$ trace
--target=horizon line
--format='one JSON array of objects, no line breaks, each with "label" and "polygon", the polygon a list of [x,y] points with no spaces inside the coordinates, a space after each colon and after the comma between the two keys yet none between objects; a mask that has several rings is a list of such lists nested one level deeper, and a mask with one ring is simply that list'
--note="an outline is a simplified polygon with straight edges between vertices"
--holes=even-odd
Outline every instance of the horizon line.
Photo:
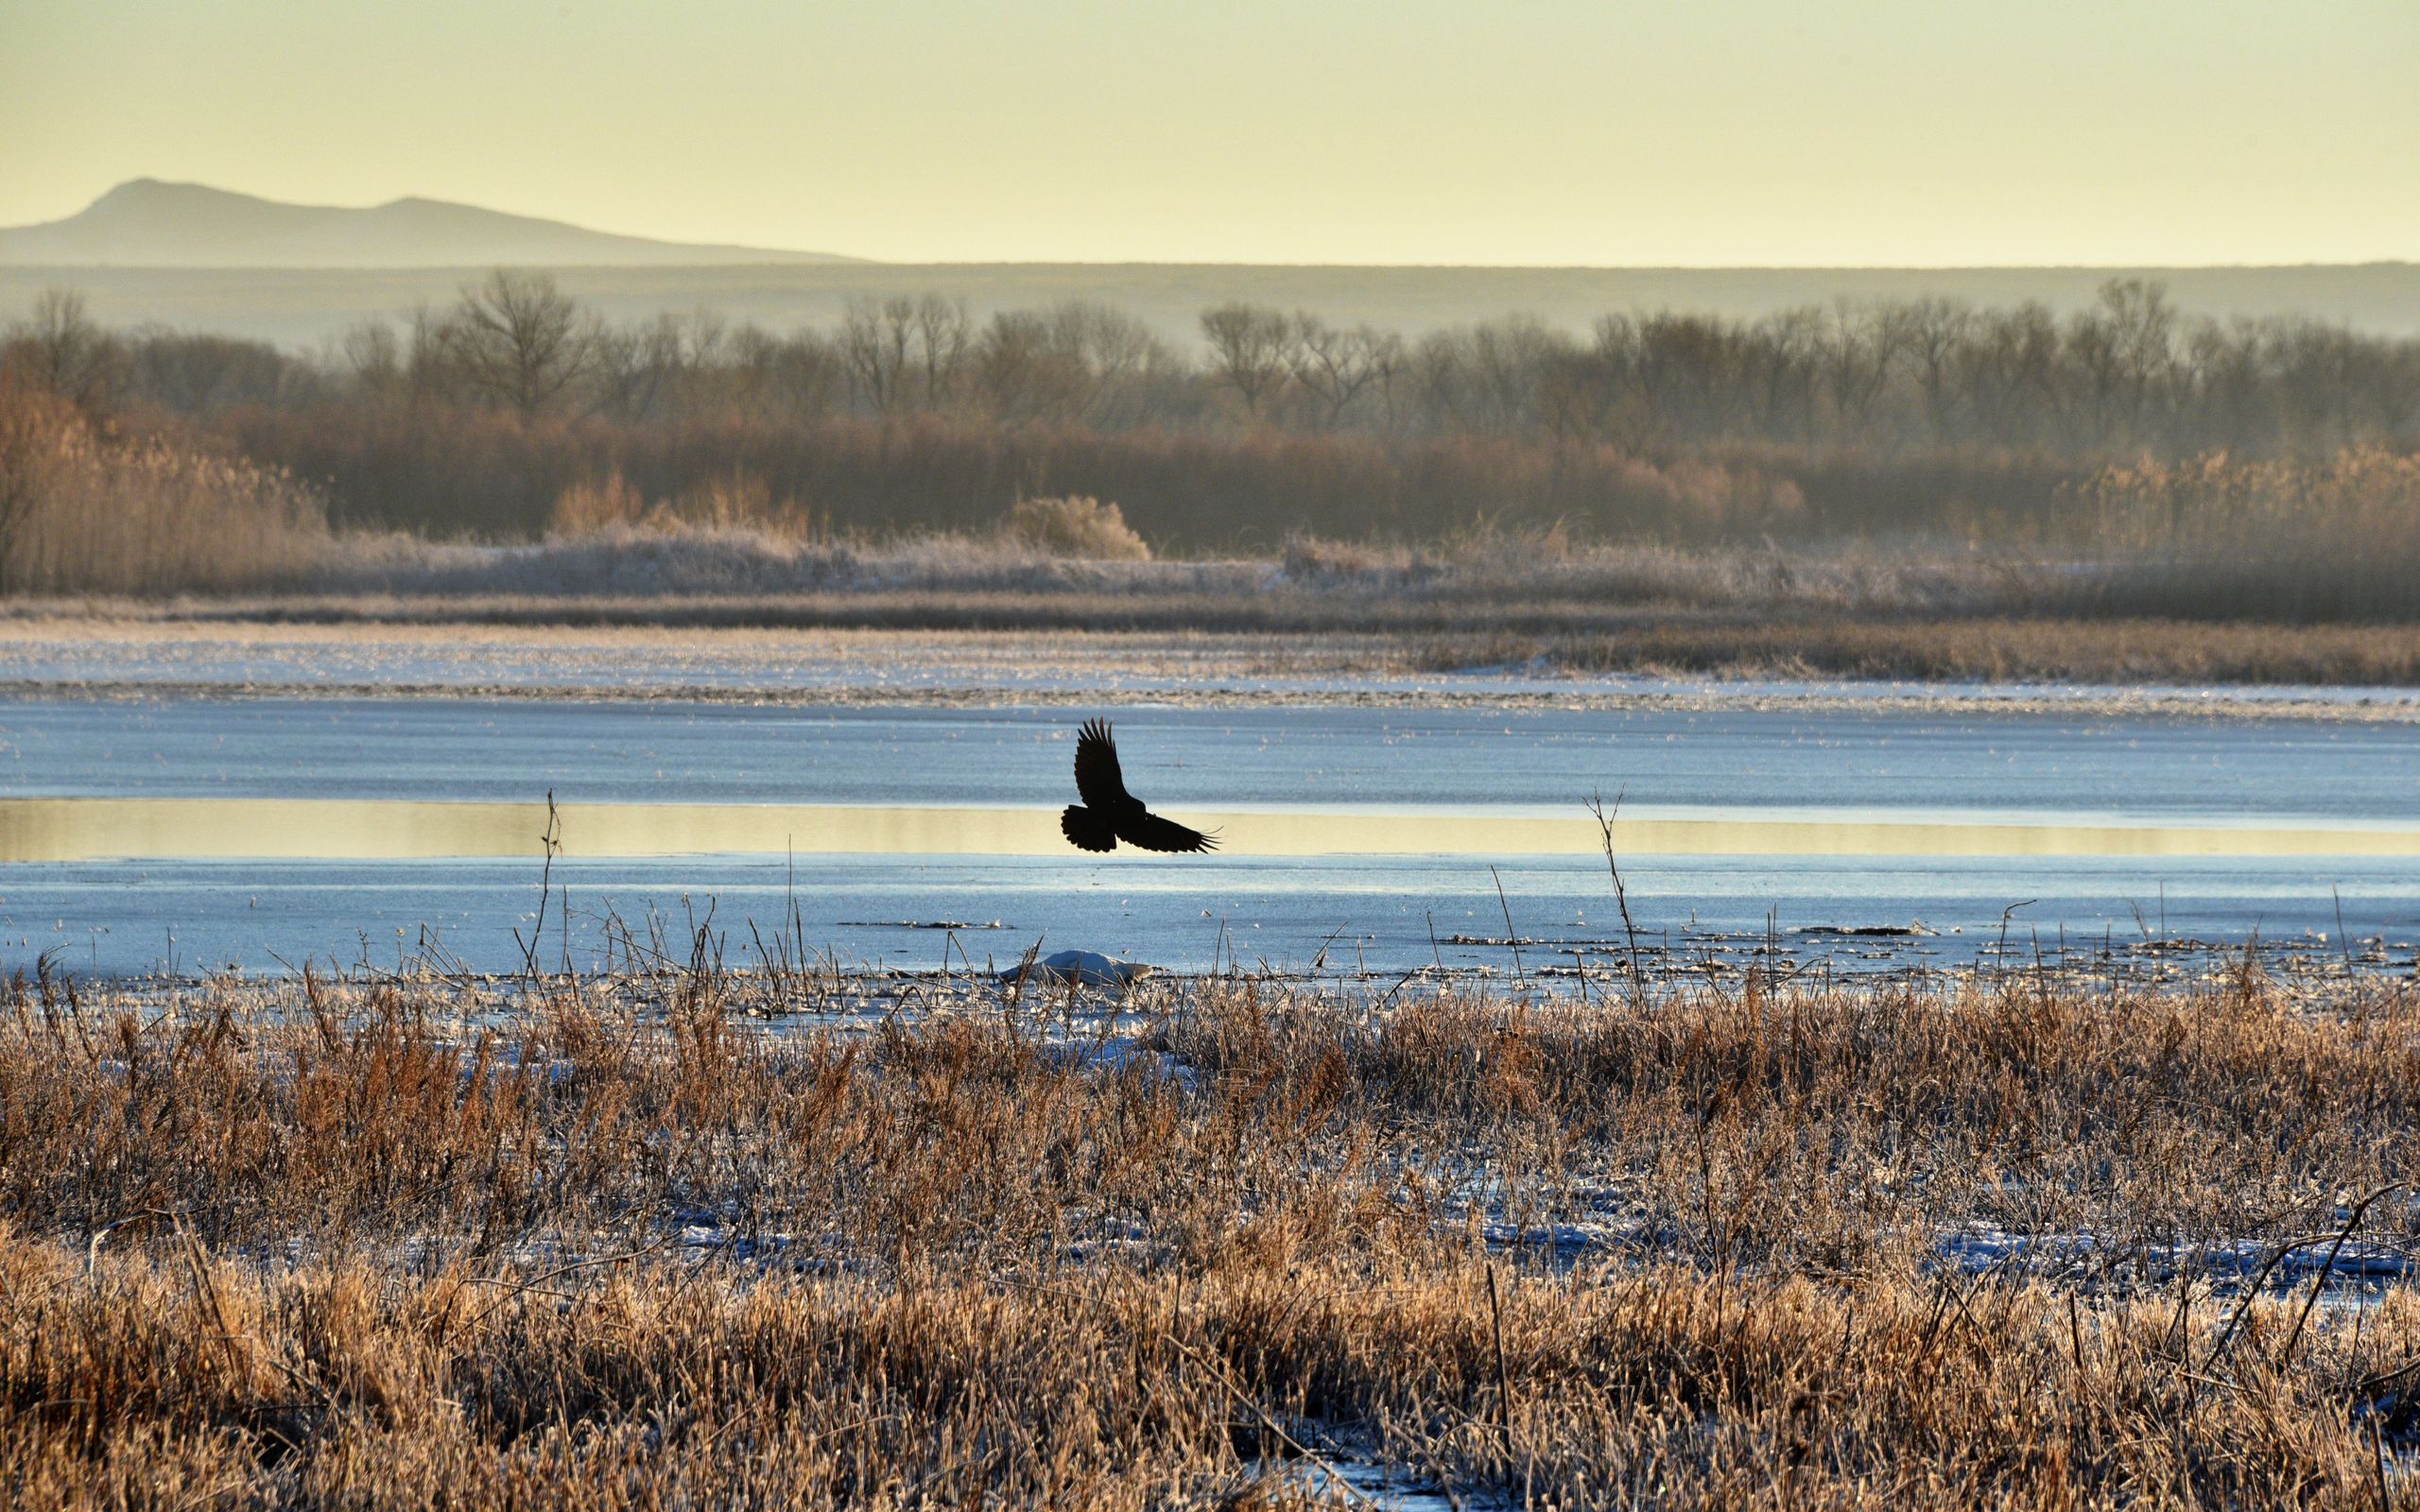
[{"label": "horizon line", "polygon": [[[990,268],[1230,268],[1234,269],[1434,272],[1654,273],[2202,272],[2420,267],[2420,254],[2343,260],[2237,262],[1777,263],[1642,263],[1330,262],[1156,259],[942,259],[916,261],[752,248],[735,244],[686,243],[632,235],[630,239],[772,254],[760,261],[629,263],[220,264],[146,262],[0,262],[0,269],[259,273],[389,273],[477,271],[500,267],[626,273],[681,271],[732,272],[751,268],[810,269],[822,273],[847,269]],[[1,232],[27,228],[0,226]]]}]

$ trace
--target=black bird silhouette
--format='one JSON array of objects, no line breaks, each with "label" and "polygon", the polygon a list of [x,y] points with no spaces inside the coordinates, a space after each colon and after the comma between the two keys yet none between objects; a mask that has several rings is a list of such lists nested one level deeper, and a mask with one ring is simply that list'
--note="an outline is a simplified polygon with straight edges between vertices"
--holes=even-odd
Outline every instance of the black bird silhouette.
[{"label": "black bird silhouette", "polygon": [[1099,852],[1113,851],[1120,840],[1143,850],[1166,852],[1201,852],[1216,849],[1216,838],[1149,813],[1143,803],[1126,791],[1109,724],[1095,718],[1082,725],[1075,757],[1075,781],[1083,802],[1063,809],[1061,823],[1063,834],[1079,849]]}]

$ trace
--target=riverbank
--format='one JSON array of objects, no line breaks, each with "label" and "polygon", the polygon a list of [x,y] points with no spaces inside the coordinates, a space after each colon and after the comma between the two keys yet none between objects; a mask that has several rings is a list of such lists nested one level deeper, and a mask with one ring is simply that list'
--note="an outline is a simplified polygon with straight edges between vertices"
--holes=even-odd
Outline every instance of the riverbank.
[{"label": "riverbank", "polygon": [[524,603],[259,601],[237,603],[17,603],[0,641],[0,692],[113,694],[648,697],[810,704],[1093,705],[1128,698],[1205,707],[1321,703],[1415,707],[1929,707],[2420,719],[2420,629],[1959,621],[1834,625],[1830,629],[1671,624],[1549,644],[1492,634],[1466,641],[1389,633],[1028,628],[908,628],[820,624],[682,623],[658,601],[631,606],[634,619],[562,623]]}]

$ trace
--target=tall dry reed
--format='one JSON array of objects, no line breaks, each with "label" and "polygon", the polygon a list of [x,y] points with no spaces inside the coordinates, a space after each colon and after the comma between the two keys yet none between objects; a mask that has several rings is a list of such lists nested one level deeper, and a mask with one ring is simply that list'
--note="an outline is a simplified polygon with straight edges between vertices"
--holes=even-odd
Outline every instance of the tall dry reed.
[{"label": "tall dry reed", "polygon": [[230,590],[291,582],[328,562],[333,542],[319,494],[282,470],[216,454],[168,433],[119,437],[106,433],[72,405],[41,392],[0,383],[0,592],[142,593]]},{"label": "tall dry reed", "polygon": [[2132,610],[2211,618],[2313,620],[2406,620],[2420,610],[2412,571],[2420,564],[2420,457],[2364,447],[2308,460],[2246,460],[2217,454],[2187,461],[2108,467],[2063,494],[2064,529],[2075,539],[2119,564],[2103,581],[2054,596],[2086,607],[2100,594],[2122,602]]}]

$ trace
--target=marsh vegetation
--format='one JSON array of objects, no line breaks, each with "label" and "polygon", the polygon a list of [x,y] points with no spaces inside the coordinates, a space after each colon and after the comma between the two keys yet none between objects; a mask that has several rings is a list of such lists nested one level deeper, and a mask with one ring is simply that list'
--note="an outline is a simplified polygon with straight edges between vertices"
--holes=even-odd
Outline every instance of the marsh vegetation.
[{"label": "marsh vegetation", "polygon": [[[816,622],[943,626],[1051,618],[1074,627],[1300,626],[1533,640],[1576,665],[1637,662],[1639,652],[1556,648],[1630,627],[1624,612],[1720,610],[1807,644],[1819,670],[1858,665],[1846,642],[1908,636],[1896,671],[1971,662],[1943,652],[1945,619],[2180,621],[2273,626],[2407,625],[2409,563],[2420,558],[2420,347],[2305,321],[2218,325],[2181,317],[2154,285],[2121,283],[2077,315],[1917,301],[1801,311],[1748,322],[1673,313],[1608,318],[1586,338],[1513,320],[1407,337],[1251,305],[1204,311],[1201,347],[1183,351],[1110,308],[1078,302],[975,319],[939,298],[861,302],[835,329],[776,335],[705,316],[610,328],[537,275],[502,273],[402,326],[372,325],[315,358],[224,338],[101,329],[65,294],[10,328],[0,365],[0,585],[14,593],[317,592],[579,598],[786,596]],[[1684,665],[1752,656],[1715,638],[1674,653]],[[2238,659],[2177,652],[2151,663],[2222,669]],[[2143,627],[2111,639],[2168,644],[2170,632]]]},{"label": "marsh vegetation", "polygon": [[140,1002],[21,978],[0,1022],[0,1473],[20,1500],[78,1504],[421,1503],[487,1485],[529,1506],[744,1500],[758,1504],[1267,1504],[1362,1500],[1325,1466],[1485,1504],[2377,1504],[2401,1493],[2420,1317],[2406,1290],[2420,1000],[2395,980],[2296,988],[2245,968],[2188,990],[2148,991],[2015,970],[1873,988],[1601,981],[1592,1001],[1378,984],[1340,992],[1231,978],[1157,984],[1119,999],[926,979],[873,1014],[849,1011],[857,984],[806,971],[737,976],[695,954],[610,978],[207,985]]}]

